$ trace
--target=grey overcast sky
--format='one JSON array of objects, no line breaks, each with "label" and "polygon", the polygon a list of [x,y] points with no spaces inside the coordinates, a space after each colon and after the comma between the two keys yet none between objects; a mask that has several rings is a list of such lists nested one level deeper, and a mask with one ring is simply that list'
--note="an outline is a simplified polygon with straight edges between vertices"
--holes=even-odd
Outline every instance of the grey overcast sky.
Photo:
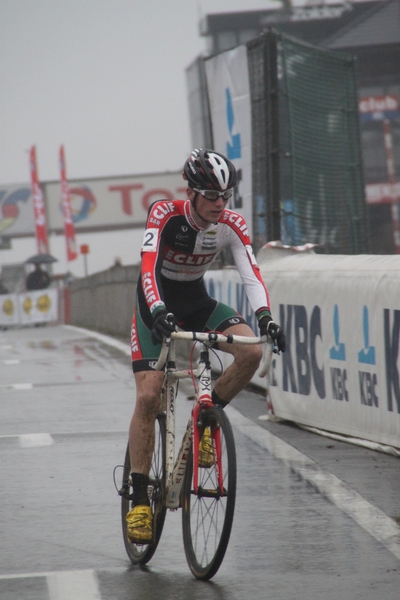
[{"label": "grey overcast sky", "polygon": [[42,181],[59,180],[58,151],[61,144],[65,145],[67,174],[70,179],[179,170],[191,148],[185,73],[186,67],[205,50],[205,39],[199,36],[199,23],[201,16],[211,13],[278,7],[280,3],[267,0],[0,0],[0,184],[29,182],[28,149],[35,143],[37,151],[39,176]]}]

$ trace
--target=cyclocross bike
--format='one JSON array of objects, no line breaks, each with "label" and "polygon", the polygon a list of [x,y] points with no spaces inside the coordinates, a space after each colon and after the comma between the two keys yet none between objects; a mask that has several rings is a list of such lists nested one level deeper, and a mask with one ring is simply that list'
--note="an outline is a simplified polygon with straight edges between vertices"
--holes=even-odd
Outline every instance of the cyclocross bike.
[{"label": "cyclocross bike", "polygon": [[[171,337],[164,340],[160,356],[155,368],[165,372],[162,390],[160,410],[155,423],[155,444],[152,459],[148,492],[153,514],[153,539],[150,544],[142,545],[129,542],[127,536],[126,514],[131,510],[132,487],[130,477],[131,469],[128,446],[123,469],[123,480],[119,493],[122,498],[122,521],[123,537],[127,553],[133,564],[146,564],[154,554],[161,536],[167,509],[175,510],[182,507],[183,541],[188,564],[195,578],[206,580],[214,576],[220,567],[227,548],[233,521],[236,492],[236,456],[234,439],[231,426],[225,411],[219,406],[213,404],[211,398],[211,387],[212,375],[209,351],[215,343],[256,344],[265,343],[264,356],[259,376],[266,376],[271,358],[272,345],[266,336],[253,338],[221,334],[213,332],[205,333],[180,331],[171,333]],[[179,380],[189,378],[193,380],[196,394],[191,416],[179,451],[175,459],[175,405]],[[194,348],[198,341],[202,344],[196,368],[188,370],[177,370],[175,345],[177,340],[192,340]],[[199,444],[206,426],[211,434],[214,454],[213,464],[209,468],[199,467]],[[192,366],[193,350],[190,362]]]}]

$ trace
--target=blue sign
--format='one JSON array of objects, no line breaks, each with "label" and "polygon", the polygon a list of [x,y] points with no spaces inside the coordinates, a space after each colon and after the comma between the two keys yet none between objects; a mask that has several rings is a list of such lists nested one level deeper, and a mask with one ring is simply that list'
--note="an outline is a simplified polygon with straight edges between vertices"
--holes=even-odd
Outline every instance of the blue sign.
[{"label": "blue sign", "polygon": [[330,350],[330,359],[335,360],[345,361],[346,357],[345,344],[340,342],[339,310],[338,306],[336,303],[334,307],[333,324],[334,340],[335,344]]},{"label": "blue sign", "polygon": [[226,108],[227,120],[228,128],[231,140],[227,142],[226,147],[226,152],[228,159],[232,160],[236,159],[241,158],[241,138],[240,133],[233,134],[234,120],[234,114],[232,101],[231,94],[229,88],[226,88]]}]

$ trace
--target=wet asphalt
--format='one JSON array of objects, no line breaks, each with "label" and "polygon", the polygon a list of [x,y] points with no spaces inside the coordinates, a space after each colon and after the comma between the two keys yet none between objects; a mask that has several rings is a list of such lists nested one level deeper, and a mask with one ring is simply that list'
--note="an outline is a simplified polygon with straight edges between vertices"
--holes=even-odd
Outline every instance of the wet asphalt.
[{"label": "wet asphalt", "polygon": [[[0,456],[0,600],[91,600],[214,599],[329,600],[334,598],[399,600],[400,592],[400,458],[316,435],[287,422],[265,421],[266,407],[264,395],[250,390],[243,391],[227,410],[234,428],[238,460],[238,493],[232,535],[224,563],[211,583],[198,582],[190,573],[183,551],[180,511],[169,512],[159,548],[147,568],[132,567],[126,555],[121,534],[119,498],[113,483],[114,467],[118,482],[127,440],[127,431],[134,404],[135,387],[126,343],[120,346],[81,330],[58,325],[0,331]],[[191,409],[189,384],[182,382],[178,399],[177,428],[182,434]]]}]

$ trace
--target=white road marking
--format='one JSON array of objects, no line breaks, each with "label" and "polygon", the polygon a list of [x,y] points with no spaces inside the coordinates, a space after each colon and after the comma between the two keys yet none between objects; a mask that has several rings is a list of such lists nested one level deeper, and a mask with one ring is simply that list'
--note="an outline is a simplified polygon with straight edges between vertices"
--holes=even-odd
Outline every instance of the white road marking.
[{"label": "white road marking", "polygon": [[22,579],[29,578],[46,578],[47,582],[50,600],[101,600],[101,596],[98,585],[96,574],[94,570],[75,570],[73,571],[51,572],[14,574],[0,575],[0,580]]},{"label": "white road marking", "polygon": [[252,422],[235,409],[229,405],[226,410],[232,425],[242,433],[260,446],[268,451],[297,473],[305,480],[311,484],[341,510],[349,516],[377,540],[383,544],[396,558],[400,559],[400,528],[395,521],[378,508],[366,501],[363,497],[334,475],[322,469],[312,460],[273,434]]},{"label": "white road marking", "polygon": [[34,387],[32,383],[12,383],[10,384],[1,384],[0,387],[2,387],[8,389],[19,390],[17,391],[24,390],[30,390]]},{"label": "white road marking", "polygon": [[20,360],[18,359],[8,359],[3,361],[5,365],[9,365],[20,364]]},{"label": "white road marking", "polygon": [[101,600],[96,574],[94,570],[82,570],[80,571],[69,571],[52,573],[47,575],[47,582],[50,600]]},{"label": "white road marking", "polygon": [[25,448],[30,447],[40,447],[52,445],[54,441],[52,437],[49,433],[38,433],[34,434],[22,434],[18,436],[19,438],[21,447]]},{"label": "white road marking", "polygon": [[21,447],[40,447],[52,445],[54,441],[53,437],[48,433],[36,433],[32,434],[18,434],[4,435],[0,435],[0,439],[7,438],[14,438],[19,440]]}]

